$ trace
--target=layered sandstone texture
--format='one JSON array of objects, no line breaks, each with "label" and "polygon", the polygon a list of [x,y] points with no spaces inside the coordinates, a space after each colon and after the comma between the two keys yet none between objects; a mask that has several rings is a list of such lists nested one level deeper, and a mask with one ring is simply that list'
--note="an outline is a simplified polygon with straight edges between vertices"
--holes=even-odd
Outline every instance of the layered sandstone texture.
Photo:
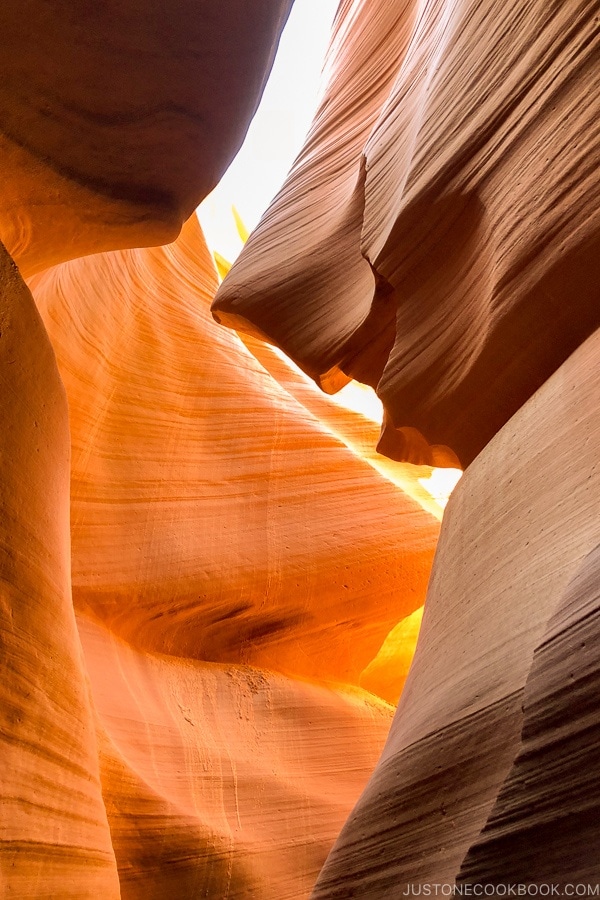
[{"label": "layered sandstone texture", "polygon": [[160,242],[177,234],[183,222],[228,165],[256,104],[291,2],[272,1],[249,13],[247,3],[144,5],[144,10],[108,4],[75,12],[62,3],[3,5],[0,95],[1,237],[30,281],[35,302],[11,258],[2,250],[0,280],[1,455],[0,634],[2,672],[0,870],[3,895],[25,898],[307,897],[331,846],[381,753],[406,670],[406,652],[416,641],[415,628],[391,656],[388,634],[419,617],[439,527],[440,512],[409,469],[376,457],[376,424],[333,403],[271,349],[218,328],[208,311],[218,280],[195,217],[172,246],[84,256],[94,251]]},{"label": "layered sandstone texture", "polygon": [[449,502],[436,555],[417,649],[383,755],[362,797],[344,827],[316,884],[314,900],[350,897],[390,898],[423,883],[453,884],[456,878],[481,885],[598,882],[598,766],[597,685],[600,668],[597,633],[600,468],[597,449],[600,438],[600,332],[594,333],[502,429],[468,469]]},{"label": "layered sandstone texture", "polygon": [[219,291],[214,308],[217,320],[267,336],[328,390],[335,390],[349,375],[376,386],[387,412],[380,448],[392,458],[449,465],[455,455],[467,466],[502,426],[600,324],[598,243],[600,198],[599,154],[600,6],[596,0],[549,3],[544,0],[343,0],[338,11],[326,67],[326,88],[310,134],[285,183]]},{"label": "layered sandstone texture", "polygon": [[[179,657],[139,652],[87,617],[78,620],[98,723],[98,745],[102,788],[119,877],[121,898],[255,898],[307,898],[329,851],[374,766],[390,726],[392,708],[370,694],[348,687],[332,688],[254,668],[205,663]],[[345,740],[351,742],[352,753],[339,754]]]},{"label": "layered sandstone texture", "polygon": [[[233,332],[216,326],[208,310],[218,281],[196,217],[191,217],[177,243],[162,248],[116,252],[74,260],[33,278],[30,283],[54,346],[69,400],[72,449],[72,570],[74,602],[141,649],[206,660],[269,666],[280,671],[356,683],[393,626],[423,605],[439,522],[392,480],[394,466],[380,471],[360,452],[359,435],[372,444],[378,427],[359,415],[336,406],[280,359],[276,380]],[[407,467],[396,466],[401,478]]]},{"label": "layered sandstone texture", "polygon": [[599,668],[600,543],[582,561],[564,592],[534,654],[534,660],[525,686],[523,731],[519,751],[482,833],[464,861],[460,875],[461,881],[484,881],[494,884],[513,883],[536,884],[550,882],[564,890],[570,884],[595,884],[598,877],[598,825],[600,814],[600,727],[598,717]]},{"label": "layered sandstone texture", "polygon": [[293,0],[268,0],[251,6],[243,0],[179,0],[166,4],[157,0],[73,4],[67,0],[7,0],[0,7],[0,175],[2,186],[0,237],[26,275],[68,258],[108,249],[158,244],[174,239],[184,221],[218,181],[240,145],[255,110]]},{"label": "layered sandstone texture", "polygon": [[[219,327],[209,313],[218,278],[195,215],[175,244],[154,249],[117,251],[66,262],[29,279],[43,323],[8,257],[6,264],[37,325],[23,325],[24,347],[48,347],[35,364],[24,354],[22,368],[30,381],[12,392],[25,417],[43,420],[34,403],[59,397],[45,415],[57,432],[59,476],[46,466],[39,477],[24,468],[17,486],[29,504],[13,502],[26,527],[46,528],[50,507],[61,557],[43,533],[36,538],[45,564],[58,580],[41,616],[32,608],[9,648],[5,686],[9,703],[16,704],[10,673],[20,660],[25,669],[19,691],[28,698],[28,753],[17,709],[7,736],[20,765],[7,768],[4,796],[10,796],[0,863],[15,896],[62,896],[53,878],[71,879],[73,897],[259,897],[268,900],[308,896],[331,847],[376,763],[388,732],[394,707],[417,635],[414,627],[392,655],[379,653],[400,623],[418,621],[440,526],[433,504],[409,467],[375,458],[376,422],[338,406],[271,349]],[[27,608],[26,597],[7,595],[7,630]],[[28,544],[11,522],[7,519],[12,552],[27,558]],[[43,586],[34,557],[29,589],[35,598]],[[41,688],[63,698],[64,708],[50,709]],[[32,807],[26,790],[36,793],[35,777],[47,787]],[[25,450],[9,450],[17,473]],[[71,524],[68,515],[69,447],[71,451]],[[8,553],[5,579],[11,591],[14,578]],[[31,847],[34,840],[47,841],[46,857]],[[24,441],[21,427],[10,427],[5,434]],[[9,367],[17,350],[5,343]],[[61,507],[51,486],[59,480]],[[40,462],[31,445],[30,467]]]},{"label": "layered sandstone texture", "polygon": [[30,898],[119,898],[117,870],[101,788],[96,733],[82,653],[71,599],[69,519],[69,439],[67,401],[49,341],[31,295],[4,249],[0,247],[0,455],[2,474],[0,493],[0,878],[3,896]]},{"label": "layered sandstone texture", "polygon": [[[0,762],[0,882],[7,897],[33,898],[297,898],[396,897],[411,883],[596,881],[597,751],[600,372],[598,208],[599,0],[341,0],[326,66],[326,89],[305,149],[215,300],[215,316],[246,334],[220,329],[209,313],[217,277],[195,215],[175,240],[184,222],[230,161],[256,105],[292,0],[103,4],[9,0],[0,11],[0,237],[20,267],[0,247]],[[377,456],[378,424],[338,406],[262,338],[285,350],[327,392],[355,377],[376,387],[387,409]],[[431,464],[457,464],[470,465],[449,506],[428,588],[441,511],[419,483]]]}]

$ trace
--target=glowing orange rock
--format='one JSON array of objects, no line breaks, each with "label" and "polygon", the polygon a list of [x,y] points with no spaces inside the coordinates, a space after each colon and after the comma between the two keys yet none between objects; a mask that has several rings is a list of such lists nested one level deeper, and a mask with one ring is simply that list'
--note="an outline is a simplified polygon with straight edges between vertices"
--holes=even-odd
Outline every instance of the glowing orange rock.
[{"label": "glowing orange rock", "polygon": [[[577,759],[597,759],[597,732],[588,729],[597,719],[594,690],[599,664],[594,628],[598,591],[597,556],[582,561],[600,542],[600,470],[596,453],[600,434],[600,330],[590,337],[507,424],[466,471],[447,508],[433,570],[417,650],[383,755],[366,790],[347,822],[317,882],[314,899],[348,896],[388,897],[392,888],[400,896],[409,884],[453,884],[467,856],[463,877],[470,880],[520,881],[551,882],[557,863],[545,848],[558,844],[564,828],[566,845],[560,850],[561,881],[575,882],[585,872],[591,839],[598,841],[598,819],[593,827],[596,773],[582,770]],[[573,641],[587,632],[592,642],[588,650]],[[591,786],[586,817],[582,805],[587,783]],[[519,850],[514,860],[510,855],[511,839]],[[565,780],[555,784],[556,772]]]},{"label": "glowing orange rock", "polygon": [[360,685],[386,700],[395,706],[398,702],[412,662],[420,630],[423,613],[423,606],[399,622],[388,634],[377,655],[362,672],[360,678]]},{"label": "glowing orange rock", "polygon": [[[137,652],[102,627],[80,618],[79,623],[98,721],[102,785],[119,873],[122,900],[134,898],[197,897],[223,898],[245,896],[276,900],[286,896],[307,897],[331,846],[375,764],[389,728],[393,708],[362,691],[341,688],[331,689],[252,668],[210,664],[175,657]],[[350,740],[352,752],[340,754],[340,745]]]},{"label": "glowing orange rock", "polygon": [[[357,678],[395,621],[422,601],[438,520],[396,486],[390,476],[410,482],[406,471],[389,463],[380,471],[360,455],[360,444],[378,426],[333,404],[268,348],[255,346],[255,357],[237,337],[215,325],[208,310],[216,276],[195,217],[173,247],[110,254],[64,264],[31,280],[54,341],[68,390],[72,439],[73,573],[79,635],[71,602],[68,498],[69,442],[65,396],[52,350],[31,297],[9,258],[3,254],[0,366],[5,393],[1,438],[3,459],[0,634],[3,650],[0,864],[9,890],[20,897],[161,898],[168,896],[307,896],[334,840],[381,753],[393,708],[357,686],[319,684],[221,660],[252,659],[295,673]],[[352,523],[342,492],[361,496],[362,520]],[[339,756],[340,743],[349,738],[353,752]],[[302,580],[301,589],[287,593],[292,578]],[[258,362],[261,355],[282,384]],[[335,579],[342,568],[345,585],[337,588]]]},{"label": "glowing orange rock", "polygon": [[[73,261],[35,278],[31,285],[55,347],[69,400],[73,449],[72,478],[73,593],[77,608],[91,611],[124,638],[145,649],[208,660],[251,663],[305,676],[330,678],[355,684],[393,626],[423,603],[439,522],[339,437],[264,369],[236,336],[214,324],[208,309],[217,277],[194,216],[178,242],[166,248],[109,254]],[[331,419],[357,423],[372,434],[378,426],[335,405]]]},{"label": "glowing orange rock", "polygon": [[32,298],[11,260],[0,245],[0,458],[3,466],[0,493],[0,877],[3,895],[21,898],[120,898],[119,883],[100,786],[96,738],[82,653],[71,601],[69,543],[69,439],[66,400],[52,350]]},{"label": "glowing orange rock", "polygon": [[[32,278],[30,283],[54,344],[69,398],[72,444],[72,556],[73,590],[96,718],[102,788],[123,898],[207,895],[221,898],[243,892],[273,900],[289,894],[307,896],[335,838],[371,773],[388,731],[393,708],[355,685],[397,622],[422,604],[439,525],[416,474],[373,453],[378,424],[329,400],[271,348],[218,327],[208,312],[217,277],[195,216],[174,245],[157,249],[117,252],[69,262]],[[339,755],[340,744],[349,738],[353,752]],[[335,680],[329,687],[307,678]]]},{"label": "glowing orange rock", "polygon": [[2,180],[1,238],[26,275],[65,259],[107,249],[163,243],[175,238],[183,222],[215,185],[239,147],[258,102],[292,0],[270,0],[252,8],[240,0],[221,0],[211,3],[182,0],[168,4],[147,0],[140,5],[114,0],[75,6],[63,0],[21,3],[8,0],[0,7],[0,172]]},{"label": "glowing orange rock", "polygon": [[556,369],[600,324],[596,288],[600,275],[600,142],[597,128],[599,87],[597,7],[585,0],[566,5],[514,0],[504,4],[441,0],[399,4],[391,0],[349,0],[339,7],[327,71],[327,91],[306,144],[285,184],[219,291],[214,308],[218,319],[239,328],[258,329],[288,352],[310,375],[334,390],[347,374],[376,386],[387,410],[380,448],[393,458],[447,465],[453,460],[442,447],[450,447],[465,466]]}]

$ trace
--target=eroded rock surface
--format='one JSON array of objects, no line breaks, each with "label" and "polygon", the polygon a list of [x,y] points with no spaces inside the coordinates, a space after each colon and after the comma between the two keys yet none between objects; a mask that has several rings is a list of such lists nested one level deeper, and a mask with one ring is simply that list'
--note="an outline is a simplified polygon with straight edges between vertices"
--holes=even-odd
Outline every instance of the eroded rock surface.
[{"label": "eroded rock surface", "polygon": [[[89,677],[95,714],[102,789],[123,898],[203,893],[216,897],[307,897],[329,850],[375,764],[389,729],[393,708],[358,686],[368,668],[365,686],[393,699],[399,692],[397,666],[416,635],[384,659],[379,652],[391,629],[422,606],[440,523],[415,476],[429,472],[377,459],[373,449],[378,428],[373,422],[334,403],[270,348],[217,326],[208,309],[216,288],[216,274],[195,215],[176,243],[162,248],[115,252],[67,262],[29,280],[54,346],[69,401],[72,452],[71,513],[73,597],[84,647],[80,677]],[[339,755],[339,746],[348,739],[353,752]],[[368,680],[376,656],[379,681]]]},{"label": "eroded rock surface", "polygon": [[69,520],[69,438],[66,399],[51,347],[32,298],[9,256],[0,244],[0,456],[2,476],[0,491],[0,877],[3,895],[21,898],[103,898],[119,900],[119,883],[100,784],[96,737],[80,641],[71,600]]},{"label": "eroded rock surface", "polygon": [[467,466],[501,427],[600,324],[596,285],[599,279],[600,140],[597,127],[600,38],[597,2],[547,3],[542,0],[481,3],[475,0],[425,0],[421,3],[355,0],[340,4],[330,50],[327,89],[309,137],[286,182],[219,291],[213,310],[220,321],[266,334],[327,388],[334,389],[349,375],[376,386],[388,412],[380,449],[393,458],[452,466],[452,450]]},{"label": "eroded rock surface", "polygon": [[482,833],[470,850],[461,868],[460,883],[485,881],[490,884],[531,884],[550,883],[564,890],[567,885],[594,885],[598,876],[599,813],[600,727],[598,720],[598,693],[600,674],[599,620],[600,590],[600,550],[597,546],[582,562],[565,591],[536,651],[524,692],[524,720],[520,749]]},{"label": "eroded rock surface", "polygon": [[[208,664],[184,658],[137,652],[104,628],[79,617],[79,625],[98,718],[102,786],[119,874],[122,899],[167,897],[256,898],[267,900],[308,896],[330,848],[374,766],[389,729],[392,708],[366,692],[339,687],[332,689],[253,668]],[[339,755],[340,744],[351,741],[352,753]]]},{"label": "eroded rock surface", "polygon": [[[397,621],[422,605],[439,526],[437,520],[341,439],[261,366],[237,337],[213,323],[208,308],[216,286],[215,274],[195,216],[176,245],[164,248],[108,254],[70,262],[33,280],[33,290],[53,341],[69,399],[73,448],[72,479],[73,592],[77,608],[90,610],[137,647],[201,659],[267,665],[281,671],[355,683]],[[374,425],[337,407],[329,412],[334,424],[361,419],[372,440]],[[300,390],[290,372],[290,390]]]},{"label": "eroded rock surface", "polygon": [[[0,666],[0,872],[5,893],[20,898],[298,898],[334,898],[399,896],[410,883],[596,880],[598,730],[597,726],[600,373],[598,106],[600,7],[597,0],[552,3],[541,0],[341,0],[327,63],[327,87],[307,142],[287,181],[218,294],[216,318],[247,331],[244,338],[217,326],[208,314],[217,278],[194,217],[174,244],[151,250],[125,249],[170,241],[234,155],[259,97],[291,0],[125,4],[11,3],[0,9],[0,236],[28,277],[42,318],[11,259],[0,249]],[[354,377],[377,387],[387,410],[376,456],[377,425],[334,404],[260,338],[281,346],[328,392]],[[471,465],[448,508],[413,666],[406,676],[421,617],[440,514],[417,481],[429,464],[454,465]],[[385,747],[393,708],[366,688],[393,702],[407,682]]]},{"label": "eroded rock surface", "polygon": [[[584,870],[579,864],[589,842],[590,832],[573,830],[563,812],[580,812],[579,793],[584,781],[594,784],[594,772],[564,781],[544,811],[526,804],[542,799],[535,783],[573,769],[572,744],[593,758],[597,750],[593,734],[583,735],[588,698],[598,660],[591,648],[589,662],[581,649],[570,663],[574,693],[565,697],[565,664],[560,647],[572,650],[573,636],[592,612],[596,588],[590,561],[582,562],[600,541],[600,466],[598,462],[600,367],[600,332],[596,332],[506,425],[463,476],[450,501],[442,528],[415,658],[380,762],[328,859],[314,891],[315,899],[357,896],[380,898],[398,895],[410,884],[453,883],[472,844],[477,845],[465,871],[484,881],[489,861],[492,874],[525,875],[527,850],[511,861],[500,846],[504,810],[510,799],[514,815],[507,832],[516,836],[534,820],[539,842],[531,879],[550,883],[556,867],[543,840],[542,825],[556,829],[555,841],[564,826],[572,860],[562,853],[563,877],[573,883]],[[531,735],[552,742],[552,711],[564,742],[547,746],[544,761],[531,756]],[[491,852],[477,841],[489,817]],[[526,694],[527,681],[544,695],[533,705]],[[544,683],[538,679],[549,652],[555,654]],[[523,781],[520,748],[532,767]],[[567,607],[547,626],[564,596]],[[583,564],[582,574],[565,596],[567,586]],[[549,697],[555,678],[564,691]],[[572,706],[569,712],[556,708],[558,700]],[[553,649],[545,647],[550,634],[556,636]],[[593,860],[585,874],[595,871]]]},{"label": "eroded rock surface", "polygon": [[30,0],[25,4],[8,0],[0,8],[0,174],[2,181],[0,236],[26,275],[69,258],[109,249],[159,244],[172,240],[199,202],[213,189],[240,146],[263,89],[292,0],[268,0],[252,7],[242,0],[157,2],[125,3],[109,0],[74,5],[66,0]]}]

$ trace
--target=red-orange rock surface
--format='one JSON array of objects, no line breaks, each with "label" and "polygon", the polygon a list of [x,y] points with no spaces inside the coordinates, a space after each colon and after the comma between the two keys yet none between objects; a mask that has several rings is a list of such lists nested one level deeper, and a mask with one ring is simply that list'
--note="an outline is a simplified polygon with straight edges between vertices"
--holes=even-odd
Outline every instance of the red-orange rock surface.
[{"label": "red-orange rock surface", "polygon": [[[389,728],[393,708],[358,686],[361,680],[384,696],[397,696],[403,675],[394,671],[407,645],[384,659],[377,655],[390,630],[422,605],[439,526],[430,501],[408,467],[375,458],[376,423],[337,405],[268,347],[217,326],[208,309],[216,287],[215,271],[195,215],[173,246],[98,255],[68,262],[32,278],[30,284],[54,345],[68,397],[71,429],[71,514],[73,599],[84,649],[76,675],[84,684],[89,676],[97,736],[92,762],[98,766],[122,898],[206,895],[210,897],[307,897],[331,846],[375,765]],[[370,674],[377,656],[377,684]]]},{"label": "red-orange rock surface", "polygon": [[408,45],[414,21],[416,3],[393,0],[372,0],[368,3],[344,0],[337,11],[325,72],[328,76],[327,87],[304,148],[282,189],[249,239],[219,292],[214,307],[216,318],[245,330],[251,325],[274,340],[308,373],[330,391],[349,379],[339,371],[339,360],[347,343],[369,315],[375,285],[371,268],[359,251],[364,205],[364,172],[361,166],[363,148],[391,90]]},{"label": "red-orange rock surface", "polygon": [[[576,882],[581,875],[598,878],[597,857],[589,858],[590,846],[597,846],[598,821],[593,822],[597,773],[597,731],[586,730],[597,717],[597,695],[594,690],[599,662],[592,620],[599,585],[593,557],[583,562],[600,541],[600,470],[597,449],[600,438],[600,332],[594,334],[504,427],[464,474],[450,501],[442,527],[415,658],[384,751],[373,776],[332,851],[314,890],[315,898],[400,896],[409,884],[453,884],[468,853],[463,877],[482,882],[551,882],[560,867],[562,882]],[[566,842],[555,859],[550,849],[560,845],[564,829]],[[511,859],[511,841],[521,849]],[[587,759],[591,770],[580,769]]]},{"label": "red-orange rock surface", "polygon": [[[599,115],[599,1],[341,0],[327,64],[327,87],[305,149],[215,300],[216,317],[249,333],[243,339],[215,324],[209,313],[217,278],[195,217],[174,244],[151,250],[123,249],[169,241],[226,167],[256,105],[291,0],[70,5],[61,0],[8,2],[0,9],[0,236],[29,279],[38,309],[11,260],[0,246],[0,875],[3,894],[20,898],[306,898],[315,883],[313,898],[394,897],[421,883],[590,881],[598,879],[598,565],[600,490]],[[377,457],[377,425],[336,405],[257,337],[278,343],[327,391],[353,377],[376,386],[387,410]],[[405,462],[449,464],[472,462],[448,509],[423,612],[439,512]],[[367,691],[394,702],[407,682],[385,747],[393,708]],[[422,616],[417,655],[407,671]]]},{"label": "red-orange rock surface", "polygon": [[[280,361],[281,384],[269,374],[234,334],[215,325],[208,310],[217,279],[197,221],[193,216],[179,241],[169,247],[100,255],[67,263],[32,280],[33,291],[54,344],[69,399],[72,437],[72,559],[74,600],[77,608],[91,610],[121,636],[146,649],[209,660],[260,664],[293,673],[357,683],[362,669],[371,662],[391,628],[423,603],[438,527],[437,521],[330,429],[283,383],[286,373],[292,390],[300,391],[299,377]],[[375,427],[362,417],[340,409],[306,384],[303,395],[331,408],[330,420],[365,429],[373,443]]]},{"label": "red-orange rock surface", "polygon": [[52,349],[31,296],[6,252],[0,247],[0,455],[2,477],[0,485],[0,879],[2,897],[29,898],[119,898],[119,884],[100,783],[96,735],[82,653],[71,600],[69,542],[69,439],[66,400]]},{"label": "red-orange rock surface", "polygon": [[286,350],[311,375],[334,388],[344,372],[376,386],[388,413],[380,449],[395,458],[446,464],[452,460],[422,444],[449,446],[466,466],[511,416],[600,323],[596,284],[600,278],[599,225],[600,192],[598,115],[600,40],[598,2],[547,3],[543,0],[511,0],[507,3],[439,0],[398,4],[395,0],[349,0],[340,5],[329,57],[327,90],[307,142],[285,184],[219,291],[214,308],[218,320],[244,328],[257,328]]},{"label": "red-orange rock surface", "polygon": [[[266,900],[308,896],[331,846],[375,764],[389,728],[393,708],[369,694],[348,688],[331,689],[253,668],[208,664],[178,657],[137,652],[102,627],[80,618],[79,623],[98,721],[102,786],[118,868],[122,900],[134,898],[260,898]],[[348,740],[352,752],[340,754],[340,747]]]},{"label": "red-orange rock surface", "polygon": [[217,182],[238,149],[255,110],[292,0],[268,0],[255,6],[239,0],[157,2],[129,3],[112,0],[74,5],[67,0],[7,0],[0,7],[0,172],[2,187],[0,237],[26,275],[67,258],[108,249],[162,243],[175,238],[183,222]]}]

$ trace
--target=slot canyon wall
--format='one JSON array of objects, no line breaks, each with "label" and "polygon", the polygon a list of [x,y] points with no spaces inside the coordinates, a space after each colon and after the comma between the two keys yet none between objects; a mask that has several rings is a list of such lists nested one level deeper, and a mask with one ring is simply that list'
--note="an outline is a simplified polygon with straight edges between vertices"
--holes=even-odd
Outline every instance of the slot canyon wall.
[{"label": "slot canyon wall", "polygon": [[[21,898],[393,898],[421,884],[597,883],[600,836],[598,688],[599,669],[600,425],[600,2],[596,0],[341,0],[334,24],[320,108],[290,175],[221,286],[194,211],[235,155],[259,100],[292,0],[97,4],[9,0],[0,11],[0,385],[0,881],[2,896]],[[327,397],[353,378],[375,387],[386,408],[383,427]],[[437,465],[467,468],[444,514],[419,482]]]},{"label": "slot canyon wall", "polygon": [[597,678],[599,648],[594,616],[600,592],[596,552],[600,541],[600,381],[600,142],[598,98],[600,75],[600,3],[587,2],[437,0],[348,2],[339,7],[326,67],[327,86],[305,145],[280,191],[217,294],[213,307],[217,320],[275,342],[328,391],[352,377],[373,385],[384,403],[385,418],[378,449],[396,460],[468,467],[445,512],[417,650],[384,751],[372,777],[344,827],[317,881],[313,898],[393,898],[426,885],[595,884],[599,874]]}]

